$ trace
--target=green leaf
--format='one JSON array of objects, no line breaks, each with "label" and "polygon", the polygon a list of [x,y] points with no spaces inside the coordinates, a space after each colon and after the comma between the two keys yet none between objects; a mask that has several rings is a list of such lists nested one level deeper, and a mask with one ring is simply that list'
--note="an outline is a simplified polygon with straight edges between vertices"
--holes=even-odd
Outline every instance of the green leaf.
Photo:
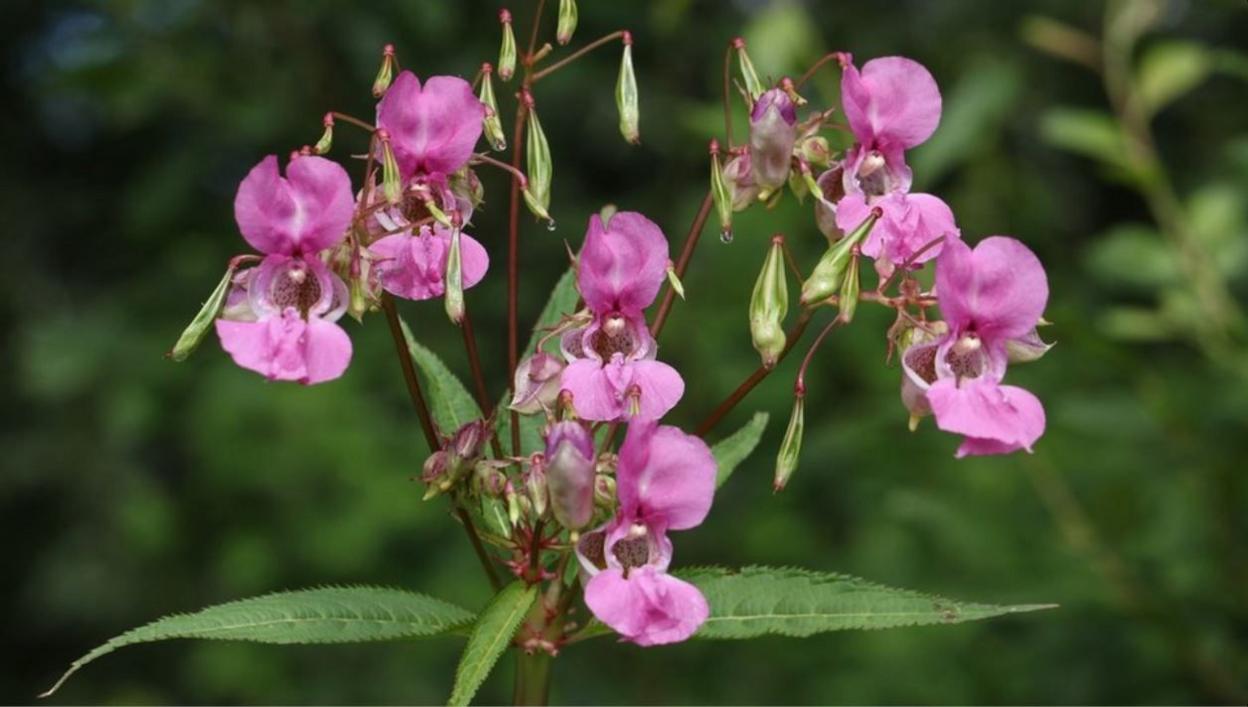
[{"label": "green leaf", "polygon": [[745,639],[769,634],[802,637],[824,632],[854,629],[877,629],[934,624],[950,624],[1056,607],[1050,604],[1003,606],[961,602],[911,591],[888,588],[849,576],[788,568],[753,567],[736,570],[717,568],[698,568],[676,573],[682,578],[695,584],[705,595],[711,607],[711,615],[694,636],[709,639]]},{"label": "green leaf", "polygon": [[1160,287],[1176,284],[1181,280],[1180,272],[1173,250],[1161,234],[1151,225],[1124,223],[1115,226],[1095,240],[1089,249],[1086,262],[1089,269],[1096,278],[1110,284],[1128,286],[1150,291]]},{"label": "green leaf", "polygon": [[232,260],[220,281],[191,322],[180,336],[168,354],[169,358],[176,362],[185,361],[196,349],[222,309],[237,267]]},{"label": "green leaf", "polygon": [[75,661],[68,670],[42,697],[50,696],[76,671],[98,658],[124,646],[180,638],[239,640],[273,644],[307,644],[375,641],[446,634],[471,623],[473,615],[460,607],[425,595],[397,589],[365,586],[327,587],[270,594],[209,607],[195,613],[171,615],[117,636]]},{"label": "green leaf", "polygon": [[480,409],[464,385],[434,353],[416,341],[405,321],[400,321],[402,329],[412,360],[425,379],[425,386],[429,399],[430,411],[441,433],[449,436],[464,425],[482,417]]},{"label": "green leaf", "polygon": [[716,488],[721,487],[738,465],[748,457],[758,444],[769,419],[769,414],[765,412],[757,412],[746,424],[731,435],[712,446],[711,450],[717,464]]},{"label": "green leaf", "polygon": [[1125,142],[1120,128],[1109,114],[1098,110],[1056,108],[1050,110],[1042,116],[1040,124],[1041,133],[1046,140],[1055,146],[1102,161],[1113,166],[1125,167]]},{"label": "green leaf", "polygon": [[1006,135],[1002,127],[1011,115],[1024,81],[1021,71],[1017,65],[1006,61],[983,62],[977,71],[966,72],[945,98],[942,125],[929,141],[907,158],[916,176],[915,190],[938,183],[940,179],[962,163],[979,159]]},{"label": "green leaf", "polygon": [[538,591],[537,586],[515,581],[500,591],[480,614],[473,627],[456,673],[454,687],[448,705],[467,705],[491,671],[498,659],[506,649],[515,633],[536,599]]},{"label": "green leaf", "polygon": [[1203,82],[1215,68],[1213,58],[1204,45],[1195,42],[1171,40],[1151,45],[1141,58],[1137,72],[1137,90],[1140,98],[1148,112],[1156,112]]}]

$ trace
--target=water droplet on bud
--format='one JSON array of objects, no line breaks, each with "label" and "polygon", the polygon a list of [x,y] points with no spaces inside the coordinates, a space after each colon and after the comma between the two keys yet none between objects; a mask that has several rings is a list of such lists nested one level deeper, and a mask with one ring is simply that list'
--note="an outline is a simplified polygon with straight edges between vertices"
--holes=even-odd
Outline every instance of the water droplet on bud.
[{"label": "water droplet on bud", "polygon": [[733,238],[733,233],[731,229],[726,229],[721,231],[720,238],[721,242],[726,244],[732,242]]},{"label": "water droplet on bud", "polygon": [[549,232],[554,232],[556,229],[556,223],[552,218],[547,221],[546,227]]}]

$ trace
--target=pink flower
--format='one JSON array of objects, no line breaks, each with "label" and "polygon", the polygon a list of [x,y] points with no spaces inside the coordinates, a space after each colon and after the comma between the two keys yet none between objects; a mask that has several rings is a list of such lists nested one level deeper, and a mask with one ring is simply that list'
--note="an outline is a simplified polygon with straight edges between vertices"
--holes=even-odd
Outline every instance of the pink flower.
[{"label": "pink flower", "polygon": [[752,168],[754,181],[763,188],[774,190],[784,186],[788,178],[793,151],[797,136],[797,119],[796,108],[791,98],[783,89],[774,88],[762,93],[752,108],[750,122],[750,164]]},{"label": "pink flower", "polygon": [[578,287],[594,318],[589,326],[569,332],[562,337],[562,347],[569,364],[561,376],[562,389],[571,393],[576,414],[586,420],[658,419],[673,407],[684,393],[684,382],[674,368],[655,360],[657,344],[647,328],[643,312],[654,300],[665,277],[669,245],[658,226],[637,212],[618,212],[605,225],[598,215],[591,217],[578,265]]},{"label": "pink flower", "polygon": [[482,131],[486,108],[475,96],[469,83],[457,76],[431,76],[422,87],[420,80],[411,71],[402,71],[377,106],[377,126],[388,131],[394,153],[404,181],[418,174],[451,174],[466,164]]},{"label": "pink flower", "polygon": [[[903,398],[914,415],[931,411],[940,429],[965,436],[956,456],[1010,453],[1023,448],[1029,451],[1045,430],[1045,413],[1039,400],[1025,389],[1000,384],[1007,369],[1010,343],[1031,337],[1047,303],[1048,287],[1044,267],[1028,248],[1013,238],[997,236],[984,239],[973,250],[960,240],[950,241],[937,262],[936,289],[947,331],[934,341],[912,345],[903,355]],[[921,390],[926,407],[915,396]]]},{"label": "pink flower", "polygon": [[[922,143],[934,132],[941,115],[941,96],[933,77],[921,64],[903,57],[884,57],[866,62],[861,72],[846,60],[842,80],[842,105],[856,141],[841,163],[824,175],[840,170],[844,195],[836,205],[835,226],[845,233],[857,227],[876,206],[884,213],[862,248],[863,254],[876,260],[876,270],[885,276],[937,237],[956,238],[961,237],[951,210],[940,198],[926,194],[908,194],[913,176],[905,162],[904,151]],[[944,244],[937,244],[911,262],[916,267],[939,254]]]},{"label": "pink flower", "polygon": [[[390,293],[406,299],[423,300],[441,297],[445,292],[447,260],[453,231],[439,224],[421,226],[414,235],[410,229],[403,230],[408,223],[396,209],[391,212],[379,211],[376,215],[376,221],[392,233],[372,243],[368,250],[375,260],[374,271],[381,286]],[[489,259],[483,245],[461,231],[460,237],[462,285],[465,290],[478,284],[488,270]]]},{"label": "pink flower", "polygon": [[576,421],[565,420],[553,424],[546,438],[545,460],[551,510],[557,521],[567,529],[578,530],[588,524],[592,518],[594,507],[595,463],[594,440],[584,423]]},{"label": "pink flower", "polygon": [[352,356],[352,345],[344,330],[333,322],[342,316],[348,303],[345,283],[326,266],[318,253],[341,242],[352,218],[353,202],[349,177],[339,164],[316,156],[302,156],[289,163],[286,179],[280,175],[276,156],[268,156],[252,169],[240,185],[235,202],[235,216],[245,240],[266,255],[260,265],[237,275],[225,317],[215,323],[223,347],[239,366],[258,372],[273,380],[294,380],[308,385],[340,377]]},{"label": "pink flower", "polygon": [[617,475],[617,496],[620,504],[616,516],[606,526],[583,536],[577,547],[578,558],[590,578],[585,589],[585,602],[595,616],[627,640],[643,646],[680,642],[692,635],[709,615],[709,606],[698,588],[666,573],[672,557],[672,545],[666,534],[670,530],[684,530],[698,526],[710,510],[715,486],[716,464],[708,447],[700,439],[669,426],[658,426],[653,422],[632,423],[620,451]]}]

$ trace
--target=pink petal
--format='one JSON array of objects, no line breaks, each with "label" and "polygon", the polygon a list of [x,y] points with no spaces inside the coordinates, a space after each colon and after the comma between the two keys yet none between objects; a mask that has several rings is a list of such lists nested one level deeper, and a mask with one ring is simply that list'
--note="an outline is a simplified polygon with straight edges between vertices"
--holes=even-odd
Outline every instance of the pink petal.
[{"label": "pink petal", "polygon": [[[468,289],[481,282],[488,270],[489,262],[488,254],[480,242],[465,233],[460,233],[461,264],[463,289]],[[448,249],[449,251],[450,232],[445,234]]]},{"label": "pink petal", "polygon": [[632,370],[632,383],[640,387],[639,410],[634,419],[641,420],[656,420],[661,418],[677,404],[683,395],[685,386],[682,377],[674,368],[665,363],[652,360],[640,360],[628,364]]},{"label": "pink petal", "polygon": [[244,237],[259,252],[270,254],[312,253],[333,245],[343,237],[352,217],[353,201],[349,177],[340,165],[320,157],[306,156],[295,159],[288,167],[289,180],[281,177],[276,156],[269,155],[253,168],[240,184],[235,200],[235,218]]},{"label": "pink petal", "polygon": [[[960,231],[957,227],[951,210],[941,199],[927,194],[906,194],[895,192],[875,202],[874,206],[879,207],[883,213],[862,245],[862,254],[893,266],[900,266],[938,237],[945,236],[946,240],[960,238]],[[870,215],[872,207],[862,195],[847,195],[837,205],[837,225],[848,234]],[[937,256],[945,246],[941,243],[925,250],[910,262],[916,267]]]},{"label": "pink petal", "polygon": [[604,365],[595,359],[584,358],[572,362],[564,370],[561,377],[561,387],[572,394],[574,409],[579,417],[586,420],[601,421],[611,421],[619,419],[624,413],[622,390],[618,390],[605,370]]},{"label": "pink petal", "polygon": [[217,320],[216,328],[223,347],[239,366],[259,373],[271,380],[297,381],[306,384],[318,383],[340,377],[345,370],[352,356],[352,346],[344,330],[334,324],[314,318],[306,322],[291,308],[284,313],[255,322]]},{"label": "pink petal", "polygon": [[470,84],[459,77],[449,76],[436,76],[429,78],[422,88],[419,79],[409,71],[402,71],[378,105],[378,124],[390,133],[395,156],[405,180],[418,172],[451,174],[466,164],[481,133],[486,108],[474,95]]},{"label": "pink petal", "polygon": [[596,312],[622,310],[628,313],[639,312],[653,302],[664,279],[668,260],[668,242],[660,228],[644,216],[635,212],[618,212],[611,217],[609,225],[604,225],[599,215],[592,215],[578,262],[578,285],[587,304]]},{"label": "pink petal", "polygon": [[905,57],[884,57],[868,61],[860,72],[851,65],[845,68],[842,79],[842,100],[844,112],[854,134],[859,142],[870,145],[895,144],[907,149],[922,143],[933,133],[939,122],[941,110],[941,96],[934,78],[921,64]]},{"label": "pink petal", "polygon": [[643,646],[659,645],[683,641],[690,637],[709,616],[709,606],[700,591],[693,585],[673,577],[652,567],[640,567],[632,570],[626,580],[621,570],[609,569],[598,573],[586,585],[584,601],[597,618],[628,640]]},{"label": "pink petal", "polygon": [[981,380],[963,381],[960,388],[953,379],[942,379],[932,385],[926,394],[940,430],[963,435],[977,441],[963,445],[967,451],[959,454],[1000,453],[1022,449],[1029,450],[1044,432],[1046,419],[1043,406],[1035,396],[1024,389]]},{"label": "pink petal", "polygon": [[987,341],[1022,337],[1033,329],[1043,313],[1048,297],[1047,279],[1043,266],[1033,252],[1016,239],[1002,236],[993,236],[983,240],[973,250],[960,240],[947,241],[938,262],[935,279],[940,309],[953,330],[973,328]]},{"label": "pink petal", "polygon": [[621,514],[636,517],[663,529],[681,530],[697,526],[705,519],[713,500],[717,465],[709,448],[700,438],[686,434],[673,426],[658,426],[653,422],[632,422],[621,448],[617,476],[617,495],[620,502]]}]

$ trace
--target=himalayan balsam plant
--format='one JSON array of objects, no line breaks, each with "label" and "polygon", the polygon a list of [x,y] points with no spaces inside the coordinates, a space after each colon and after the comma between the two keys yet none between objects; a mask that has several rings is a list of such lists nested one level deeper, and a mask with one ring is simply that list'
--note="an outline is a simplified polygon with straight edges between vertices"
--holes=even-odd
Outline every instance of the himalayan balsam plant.
[{"label": "himalayan balsam plant", "polygon": [[[929,415],[937,428],[959,437],[958,457],[1030,451],[1045,431],[1045,410],[1032,392],[1004,383],[1010,366],[1036,360],[1049,348],[1038,335],[1048,294],[1045,270],[1025,244],[1008,236],[964,238],[948,205],[937,196],[913,192],[906,152],[930,138],[941,120],[941,94],[931,73],[912,59],[885,56],[858,63],[846,52],[829,53],[799,78],[764,83],[740,38],[727,43],[724,72],[725,133],[710,142],[710,187],[674,261],[664,226],[643,214],[610,206],[587,216],[585,233],[523,349],[516,311],[522,204],[549,228],[554,169],[536,91],[542,82],[589,51],[616,44],[623,53],[615,90],[622,138],[638,142],[640,113],[629,31],[613,32],[556,61],[552,44],[538,44],[539,1],[526,49],[518,46],[509,12],[501,11],[502,45],[497,64],[483,63],[473,80],[403,71],[393,46],[386,45],[372,92],[378,103],[372,120],[329,111],[317,144],[260,160],[240,182],[233,207],[238,229],[252,252],[238,255],[169,356],[182,361],[212,332],[235,364],[269,380],[321,385],[342,376],[353,360],[350,329],[380,313],[394,339],[402,376],[431,453],[422,466],[425,500],[445,504],[470,541],[495,596],[475,611],[405,589],[349,585],[276,593],[164,618],[116,637],[76,661],[48,695],[80,667],[123,645],[174,638],[216,638],[286,644],[467,637],[458,671],[448,684],[450,704],[468,704],[504,652],[516,652],[515,701],[534,704],[547,700],[552,659],[579,642],[605,636],[649,647],[697,639],[731,639],[962,622],[1045,607],[973,604],[880,586],[847,576],[794,569],[689,567],[676,560],[679,538],[696,530],[713,508],[714,494],[759,442],[769,417],[762,412],[730,436],[716,435],[718,423],[798,345],[811,322],[827,318],[796,373],[793,408],[775,464],[774,490],[790,484],[801,453],[809,366],[830,331],[851,324],[858,304],[884,306],[896,314],[886,335],[911,429]],[[773,206],[786,193],[814,204],[806,237],[826,240],[823,257],[802,267],[778,233],[758,245],[766,253],[750,301],[748,328],[761,365],[691,432],[663,423],[698,369],[678,369],[660,355],[660,336],[707,221],[715,211],[724,243],[731,240],[734,212]],[[504,169],[511,182],[506,264],[510,391],[496,403],[486,387],[465,292],[492,275],[487,246],[501,251],[503,236],[473,230],[473,213],[484,197],[478,168]],[[442,300],[448,319],[461,329],[473,385],[471,393],[401,320],[395,300]],[[840,70],[841,105],[820,110],[808,106],[801,87],[820,69]],[[503,132],[494,81],[518,83],[511,139]],[[363,154],[338,161],[329,158],[342,128],[358,129],[368,145]],[[524,238],[526,251],[562,260],[569,252],[540,229]],[[577,28],[575,0],[561,0],[555,41],[566,46]],[[738,95],[749,113],[748,138],[737,142],[730,117]],[[830,148],[828,130],[847,131],[854,144],[839,154]],[[935,271],[930,288],[917,275],[930,265]],[[863,270],[874,270],[875,287],[865,286]]]}]

